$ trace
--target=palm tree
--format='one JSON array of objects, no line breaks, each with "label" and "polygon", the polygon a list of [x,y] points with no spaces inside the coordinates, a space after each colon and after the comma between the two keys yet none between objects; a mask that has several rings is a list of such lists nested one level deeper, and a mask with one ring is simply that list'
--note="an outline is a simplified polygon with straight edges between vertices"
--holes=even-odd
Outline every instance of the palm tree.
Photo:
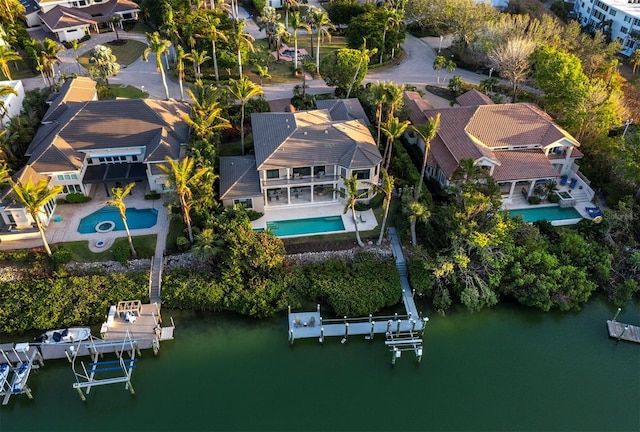
[{"label": "palm tree", "polygon": [[256,40],[249,34],[244,32],[245,25],[245,21],[236,21],[234,34],[236,43],[237,51],[237,56],[239,75],[241,79],[243,75],[242,62],[242,48],[245,47],[253,53],[254,49],[253,42]]},{"label": "palm tree", "polygon": [[175,60],[176,64],[175,66],[176,68],[177,78],[178,78],[181,97],[181,100],[184,100],[184,91],[183,87],[184,73],[184,60],[187,59],[187,54],[185,54],[184,50],[181,45],[176,45],[176,56]]},{"label": "palm tree", "polygon": [[264,93],[261,86],[254,83],[244,76],[238,80],[230,79],[228,89],[231,94],[241,103],[241,121],[240,125],[241,131],[241,143],[242,155],[244,155],[244,136],[245,104],[251,99]]},{"label": "palm tree", "polygon": [[381,133],[382,115],[383,107],[387,99],[387,93],[386,84],[379,81],[371,86],[371,93],[377,108],[376,109],[377,136],[377,142],[378,146],[380,145]]},{"label": "palm tree", "polygon": [[[11,141],[7,137],[7,129],[2,129],[0,132],[0,161],[1,159],[0,167],[4,166],[7,164],[11,166],[17,162],[17,158],[13,151]],[[1,181],[0,185],[2,185]]]},{"label": "palm tree", "polygon": [[194,241],[191,224],[190,211],[192,203],[192,194],[191,187],[197,184],[200,178],[210,172],[210,168],[205,167],[194,170],[195,166],[195,160],[189,157],[185,157],[180,163],[167,156],[165,159],[169,165],[159,165],[160,170],[167,175],[170,188],[174,190],[178,196],[184,222],[187,226],[188,234],[190,243],[193,245]]},{"label": "palm tree", "polygon": [[60,46],[54,41],[48,38],[44,38],[41,49],[38,56],[42,66],[42,71],[48,82],[52,89],[55,82],[55,64],[61,64],[58,55],[61,50]]},{"label": "palm tree", "polygon": [[433,69],[436,71],[437,75],[437,84],[440,84],[440,72],[441,70],[446,68],[447,64],[447,59],[443,56],[438,55],[435,59],[433,63]]},{"label": "palm tree", "polygon": [[317,39],[316,50],[316,71],[319,71],[320,55],[320,44],[321,38],[326,37],[331,41],[331,35],[329,29],[335,30],[335,26],[331,21],[327,13],[321,9],[317,8],[313,10],[313,18],[315,26],[316,35]]},{"label": "palm tree", "polygon": [[427,207],[418,201],[414,201],[410,203],[408,211],[409,215],[410,226],[412,239],[412,246],[415,247],[417,246],[416,228],[416,221],[425,222],[429,218],[431,214]]},{"label": "palm tree", "polygon": [[286,27],[282,23],[278,22],[274,28],[273,35],[276,48],[275,48],[279,56],[280,49],[282,44],[282,39],[283,37],[287,38],[291,36]]},{"label": "palm tree", "polygon": [[256,65],[256,72],[260,78],[260,85],[262,85],[262,80],[266,78],[266,79],[270,79],[272,78],[270,74],[269,75],[269,70],[268,66],[264,66],[257,64]]},{"label": "palm tree", "polygon": [[128,238],[128,240],[132,256],[135,258],[137,256],[129,229],[127,221],[126,212],[126,205],[124,202],[124,198],[129,195],[132,189],[135,185],[135,183],[131,182],[124,188],[116,187],[112,189],[112,199],[106,201],[102,204],[116,207],[120,215],[124,225]]},{"label": "palm tree", "polygon": [[52,252],[46,239],[43,226],[41,222],[40,215],[46,213],[43,207],[52,200],[63,190],[63,186],[59,185],[49,189],[48,180],[42,179],[34,185],[29,178],[24,185],[16,183],[9,179],[9,183],[18,202],[25,208],[32,218],[38,229],[45,249],[48,255],[52,257]]},{"label": "palm tree", "polygon": [[0,70],[7,80],[12,80],[11,72],[10,71],[9,62],[19,60],[23,58],[16,52],[12,50],[6,46],[2,45],[4,46],[0,46]]},{"label": "palm tree", "polygon": [[228,41],[226,34],[218,29],[221,23],[219,18],[209,15],[208,15],[203,18],[206,27],[205,28],[204,36],[211,40],[212,54],[213,63],[214,67],[214,72],[216,81],[219,81],[219,73],[217,59],[217,53],[216,40],[220,40],[224,42]]},{"label": "palm tree", "polygon": [[428,119],[427,123],[419,126],[413,126],[412,128],[425,144],[425,146],[422,167],[419,182],[415,192],[415,199],[417,200],[421,195],[421,189],[426,169],[427,161],[430,150],[431,141],[434,139],[438,131],[440,123],[440,113],[437,113],[436,116]]},{"label": "palm tree", "polygon": [[323,194],[336,193],[347,200],[343,213],[347,214],[347,211],[351,210],[355,229],[357,242],[360,247],[365,247],[360,237],[356,214],[356,206],[357,200],[368,196],[368,190],[362,193],[358,193],[358,180],[355,175],[348,178],[342,175],[340,176],[344,183],[345,189],[338,188],[336,189],[325,189]]},{"label": "palm tree", "polygon": [[299,4],[297,0],[283,0],[283,4],[285,11],[285,27],[289,29],[289,11],[297,11],[298,7],[299,9]]},{"label": "palm tree", "polygon": [[195,67],[195,74],[196,80],[201,80],[201,65],[211,58],[207,55],[206,51],[192,50],[189,54],[185,54],[185,58],[192,61]]},{"label": "palm tree", "polygon": [[[273,41],[275,44],[275,29],[281,17],[281,15],[277,13],[275,7],[267,6],[263,8],[260,16],[257,19],[258,26],[261,31],[264,30],[267,37],[268,46],[270,49]],[[275,50],[279,49],[276,45]]]},{"label": "palm tree", "polygon": [[392,196],[395,185],[395,178],[389,175],[386,169],[382,168],[381,171],[381,185],[376,184],[368,182],[366,183],[371,186],[378,192],[384,194],[383,207],[384,213],[379,236],[377,243],[378,246],[381,245],[384,236],[384,232],[388,216],[389,209]]},{"label": "palm tree", "polygon": [[[199,138],[210,141],[214,133],[220,130],[230,128],[231,126],[228,120],[221,116],[223,110],[215,103],[205,111],[199,111],[193,110],[192,117],[184,116],[183,119],[192,129]],[[193,98],[191,91],[189,90],[186,92]]]},{"label": "palm tree", "polygon": [[120,41],[118,28],[120,23],[123,19],[119,16],[115,15],[109,19],[111,26],[115,32],[116,34],[116,40],[119,41],[119,39]]},{"label": "palm tree", "polygon": [[92,51],[89,61],[91,68],[92,75],[97,75],[105,81],[108,86],[108,78],[117,74],[120,69],[120,65],[117,61],[116,56],[112,54],[111,48],[101,45],[96,45]]},{"label": "palm tree", "polygon": [[4,118],[7,113],[7,108],[5,103],[4,98],[11,94],[18,96],[17,92],[14,88],[10,86],[0,85],[0,127],[4,129]]},{"label": "palm tree", "polygon": [[629,59],[629,60],[633,67],[633,75],[637,74],[636,73],[637,67],[640,66],[640,49],[636,49],[631,55]]},{"label": "palm tree", "polygon": [[397,108],[401,104],[403,100],[403,96],[405,88],[404,84],[395,85],[391,80],[386,87],[387,96],[386,101],[388,104],[389,108],[387,116],[387,120],[393,117]]},{"label": "palm tree", "polygon": [[72,48],[74,52],[79,74],[81,73],[81,66],[79,62],[79,57],[78,52],[81,44],[80,40],[76,39],[75,39],[70,42]]},{"label": "palm tree", "polygon": [[398,11],[384,6],[382,10],[382,14],[384,21],[383,34],[381,44],[380,55],[380,59],[379,64],[383,64],[383,57],[385,48],[386,38],[386,34],[389,29],[397,26],[403,19],[402,14]]},{"label": "palm tree", "polygon": [[476,165],[475,161],[471,158],[470,158],[460,160],[458,168],[454,172],[452,176],[452,180],[461,180],[466,183],[470,180],[474,180],[480,178],[484,172],[480,166]]},{"label": "palm tree", "polygon": [[386,125],[381,129],[387,137],[387,141],[383,155],[383,160],[385,160],[385,170],[389,170],[389,167],[393,149],[393,144],[395,140],[401,137],[406,130],[410,123],[409,121],[400,121],[397,117],[393,117],[387,121]]},{"label": "palm tree", "polygon": [[291,26],[293,30],[294,50],[294,71],[298,71],[298,43],[297,30],[304,30],[308,32],[312,32],[310,26],[304,21],[303,21],[299,12],[295,12],[291,14]]},{"label": "palm tree", "polygon": [[161,75],[162,80],[166,95],[166,99],[169,100],[170,98],[164,70],[161,59],[161,55],[166,52],[171,45],[171,42],[165,39],[162,39],[157,31],[152,33],[146,33],[149,46],[144,50],[143,57],[144,61],[148,61],[148,55],[152,52],[154,53],[157,63],[157,67]]},{"label": "palm tree", "polygon": [[2,163],[1,165],[0,163],[0,187],[4,186],[5,184],[9,182],[10,177],[9,172],[9,170],[6,164]]}]

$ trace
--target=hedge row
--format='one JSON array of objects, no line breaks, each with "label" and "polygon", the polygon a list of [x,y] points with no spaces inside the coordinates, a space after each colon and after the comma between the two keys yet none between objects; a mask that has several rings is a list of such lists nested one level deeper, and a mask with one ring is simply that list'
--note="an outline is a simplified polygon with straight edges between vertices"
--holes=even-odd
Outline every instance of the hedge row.
[{"label": "hedge row", "polygon": [[91,325],[100,323],[108,312],[109,306],[123,300],[136,299],[148,302],[148,271],[122,274],[82,276],[50,279],[24,280],[8,283],[0,283],[0,333],[17,334],[34,329],[42,330],[77,325]]}]

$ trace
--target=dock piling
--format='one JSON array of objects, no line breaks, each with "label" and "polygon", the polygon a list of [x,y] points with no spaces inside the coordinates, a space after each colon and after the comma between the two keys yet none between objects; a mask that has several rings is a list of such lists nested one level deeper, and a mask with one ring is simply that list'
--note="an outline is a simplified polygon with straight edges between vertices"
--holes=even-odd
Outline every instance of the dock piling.
[{"label": "dock piling", "polygon": [[81,388],[79,386],[77,389],[80,397],[83,402],[86,401],[86,398]]},{"label": "dock piling", "polygon": [[319,341],[321,344],[324,343],[324,327],[321,327],[320,332],[321,330],[321,334],[319,340]]},{"label": "dock piling", "polygon": [[375,331],[374,332],[375,325],[375,321],[371,321],[371,325],[370,336],[369,335],[370,340],[372,340],[374,339]]},{"label": "dock piling", "polygon": [[618,337],[618,340],[620,340],[628,329],[629,327],[629,325],[625,325],[625,326],[622,331]]},{"label": "dock piling", "polygon": [[621,309],[622,308],[618,307],[616,312],[612,320],[612,321],[616,321],[619,314],[620,314],[621,310]]}]

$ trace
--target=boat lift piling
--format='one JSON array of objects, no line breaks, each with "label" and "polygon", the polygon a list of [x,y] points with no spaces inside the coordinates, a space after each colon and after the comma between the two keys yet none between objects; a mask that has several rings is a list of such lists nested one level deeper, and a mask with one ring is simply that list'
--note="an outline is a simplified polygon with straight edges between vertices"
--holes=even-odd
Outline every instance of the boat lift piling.
[{"label": "boat lift piling", "polygon": [[[10,360],[10,354],[2,350],[2,355],[7,362],[0,366],[0,396],[4,396],[2,401],[2,405],[7,405],[12,395],[26,394],[29,399],[33,399],[33,395],[31,390],[28,386],[28,380],[32,370],[44,366],[44,360],[37,348],[31,346],[27,343],[20,343],[12,347],[11,351],[16,359],[15,366]],[[23,360],[20,354],[25,354]],[[13,378],[9,378],[11,373],[13,373]]]}]

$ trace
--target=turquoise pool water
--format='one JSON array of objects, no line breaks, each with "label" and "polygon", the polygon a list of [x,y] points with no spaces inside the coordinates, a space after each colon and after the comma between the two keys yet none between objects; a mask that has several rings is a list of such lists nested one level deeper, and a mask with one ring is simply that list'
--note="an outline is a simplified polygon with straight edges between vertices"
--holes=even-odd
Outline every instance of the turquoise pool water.
[{"label": "turquoise pool water", "polygon": [[267,222],[267,229],[269,229],[278,237],[298,235],[305,235],[320,234],[330,232],[344,231],[345,229],[341,216],[330,216],[328,217],[321,217],[292,220],[286,220]]},{"label": "turquoise pool water", "polygon": [[524,222],[535,222],[540,220],[553,221],[572,219],[578,219],[582,218],[579,212],[572,207],[564,208],[556,206],[552,207],[544,207],[525,209],[510,210],[510,214],[512,217],[519,216],[523,217]]},{"label": "turquoise pool water", "polygon": [[[78,233],[86,234],[100,232],[95,228],[99,225],[104,232],[113,231],[121,231],[125,230],[124,225],[118,211],[115,207],[105,207],[81,219],[78,229]],[[158,210],[154,209],[144,209],[128,208],[126,211],[127,222],[130,230],[135,229],[141,229],[153,227],[157,222]]]}]

